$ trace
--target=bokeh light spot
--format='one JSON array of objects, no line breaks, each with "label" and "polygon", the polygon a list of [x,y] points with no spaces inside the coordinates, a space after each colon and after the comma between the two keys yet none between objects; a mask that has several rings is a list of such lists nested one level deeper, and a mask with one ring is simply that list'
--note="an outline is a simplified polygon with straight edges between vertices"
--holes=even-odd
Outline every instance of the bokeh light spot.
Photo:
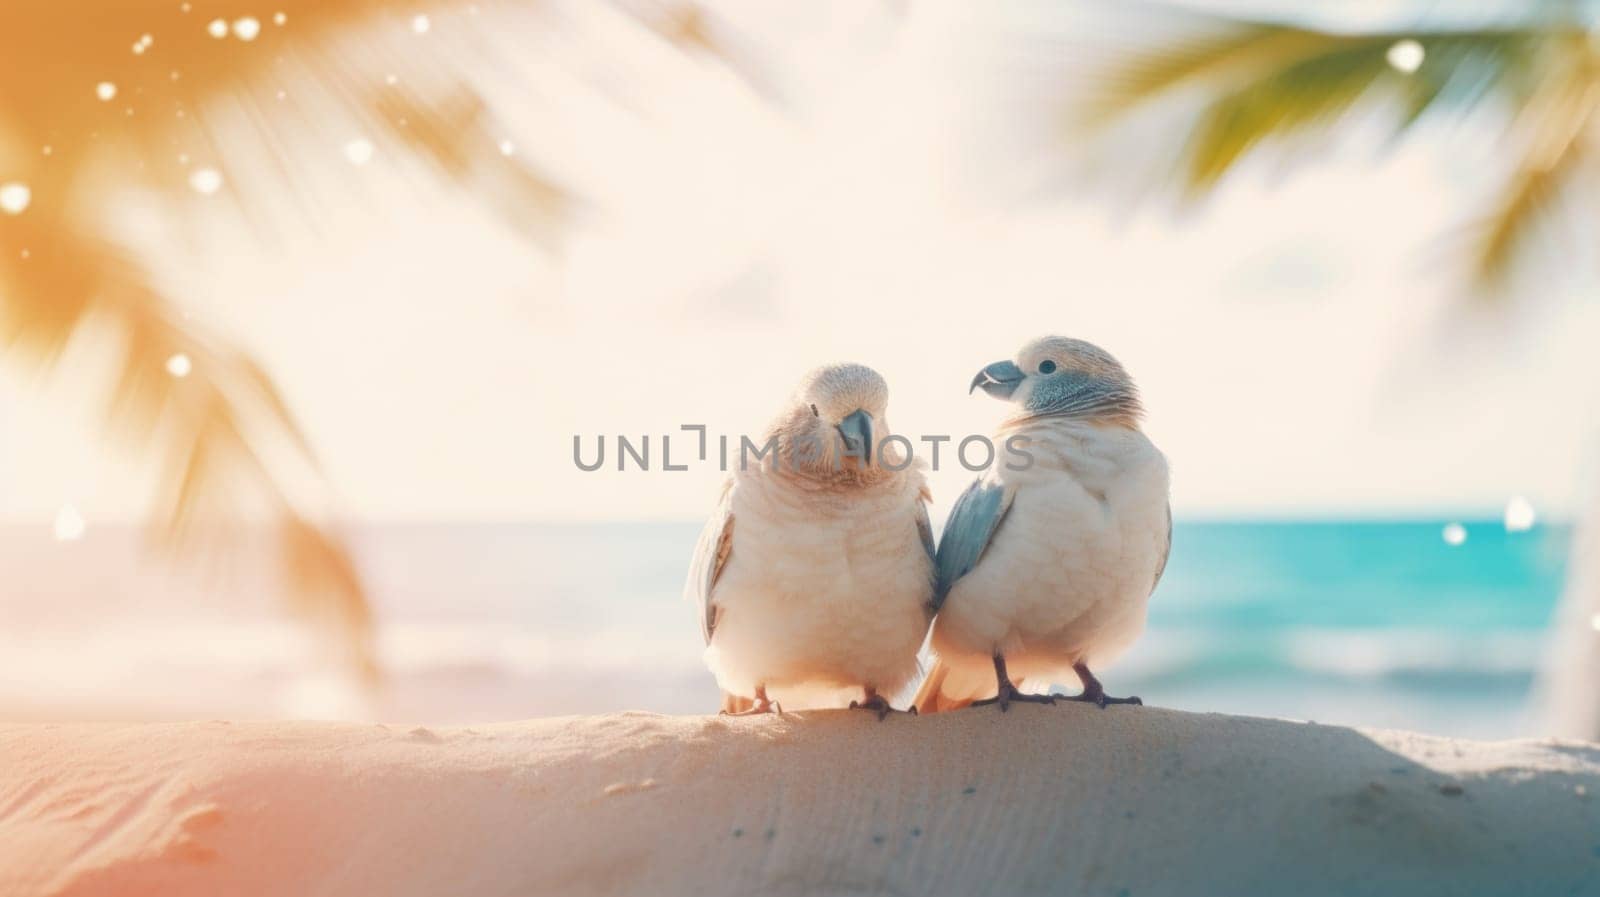
[{"label": "bokeh light spot", "polygon": [[1409,74],[1418,70],[1423,62],[1426,54],[1422,45],[1414,39],[1403,39],[1392,44],[1387,51],[1386,58],[1390,66],[1400,72]]},{"label": "bokeh light spot", "polygon": [[0,210],[10,215],[17,215],[26,210],[31,201],[31,190],[29,186],[20,182],[8,182],[0,186]]}]

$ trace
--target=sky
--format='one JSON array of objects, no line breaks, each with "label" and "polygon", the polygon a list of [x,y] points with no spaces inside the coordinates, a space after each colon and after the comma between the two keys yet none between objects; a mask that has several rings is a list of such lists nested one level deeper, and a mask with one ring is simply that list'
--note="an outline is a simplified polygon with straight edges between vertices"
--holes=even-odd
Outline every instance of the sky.
[{"label": "sky", "polygon": [[[870,4],[727,9],[786,97],[777,109],[712,61],[675,56],[611,19],[570,8],[589,41],[572,41],[571,58],[528,65],[605,75],[588,81],[546,78],[531,98],[504,73],[485,74],[484,88],[508,118],[516,151],[539,154],[593,200],[559,263],[522,242],[459,190],[431,182],[381,140],[371,163],[353,167],[340,148],[361,135],[334,121],[300,148],[322,162],[314,223],[283,212],[270,239],[220,206],[199,235],[181,236],[130,194],[125,230],[198,319],[252,350],[277,380],[317,449],[339,514],[366,521],[694,519],[708,511],[723,474],[707,463],[684,472],[577,470],[572,437],[661,434],[704,423],[713,435],[759,431],[808,367],[845,359],[874,365],[890,383],[889,425],[906,436],[986,434],[1007,409],[966,389],[973,373],[1045,332],[1090,339],[1121,359],[1145,392],[1148,433],[1170,459],[1178,516],[1492,514],[1518,494],[1552,517],[1578,509],[1596,454],[1593,340],[1600,318],[1560,255],[1552,276],[1520,287],[1508,310],[1463,301],[1448,236],[1477,209],[1499,148],[1481,132],[1437,128],[1389,149],[1357,132],[1292,170],[1267,159],[1242,171],[1199,209],[1129,200],[1085,161],[1106,150],[1061,136],[1058,99],[1073,70],[1061,48],[1094,37],[1053,3],[1009,3],[986,15],[959,3],[911,4],[904,19]],[[105,343],[82,339],[47,377],[0,359],[0,519],[46,525],[68,503],[92,522],[138,519],[151,499],[149,467],[105,433],[98,374]],[[466,53],[477,25],[440,13],[417,52]],[[941,515],[972,474],[948,462],[931,479]],[[619,112],[619,91],[646,116]]]}]

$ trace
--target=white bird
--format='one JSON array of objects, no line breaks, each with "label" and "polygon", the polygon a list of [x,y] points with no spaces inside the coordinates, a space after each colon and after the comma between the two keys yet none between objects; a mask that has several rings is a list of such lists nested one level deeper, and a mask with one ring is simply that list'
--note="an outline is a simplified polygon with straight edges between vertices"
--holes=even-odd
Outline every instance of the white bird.
[{"label": "white bird", "polygon": [[[997,433],[1010,451],[960,496],[944,529],[938,549],[937,614],[930,643],[936,658],[914,701],[923,712],[936,712],[973,704],[1077,700],[1099,704],[1142,702],[1137,698],[1109,698],[1091,669],[1105,666],[1131,644],[1144,628],[1148,599],[1164,569],[1171,539],[1168,468],[1164,457],[1138,427],[1143,410],[1133,381],[1111,355],[1088,342],[1062,337],[1045,337],[1027,344],[1015,359],[991,364],[978,373],[971,386],[1019,406]],[[1021,681],[1060,682],[1070,669],[1080,679],[1084,692],[1072,697],[1020,692]]]},{"label": "white bird", "polygon": [[[854,363],[817,368],[806,376],[786,408],[766,431],[763,443],[735,458],[718,507],[701,534],[685,592],[702,610],[705,658],[724,693],[723,712],[767,712],[785,691],[803,699],[825,690],[860,689],[861,699],[850,703],[886,715],[890,708],[885,696],[903,690],[918,675],[918,654],[932,616],[934,548],[926,506],[929,499],[921,469],[888,444],[887,385],[874,370]],[[774,453],[762,459],[754,453],[770,444]]]}]

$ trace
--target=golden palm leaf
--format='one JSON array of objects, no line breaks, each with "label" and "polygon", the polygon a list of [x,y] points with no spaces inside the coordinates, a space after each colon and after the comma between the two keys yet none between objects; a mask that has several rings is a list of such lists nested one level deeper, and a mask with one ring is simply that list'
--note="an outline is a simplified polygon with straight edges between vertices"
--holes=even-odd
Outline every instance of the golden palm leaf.
[{"label": "golden palm leaf", "polygon": [[1564,205],[1562,199],[1595,164],[1590,133],[1600,101],[1600,65],[1584,51],[1568,55],[1566,71],[1552,72],[1531,95],[1517,115],[1515,131],[1523,140],[1522,158],[1512,170],[1474,235],[1472,282],[1490,290],[1505,286],[1519,261],[1545,232],[1555,212]]},{"label": "golden palm leaf", "polygon": [[[221,193],[256,218],[255,196],[296,195],[297,158],[285,146],[329,127],[328,114],[378,129],[397,145],[411,150],[551,253],[557,253],[575,198],[528,153],[503,152],[491,109],[470,77],[480,59],[429,52],[415,40],[446,13],[471,17],[478,7],[436,0],[425,7],[405,0],[274,0],[270,7],[234,0],[8,0],[0,6],[0,180],[27,183],[32,199],[19,213],[0,215],[0,335],[9,356],[48,365],[85,325],[100,324],[120,337],[121,355],[109,393],[112,430],[155,458],[164,475],[154,518],[168,546],[209,556],[248,540],[242,520],[264,517],[280,549],[280,569],[295,607],[337,631],[356,669],[375,676],[371,609],[356,567],[336,530],[291,498],[285,464],[316,470],[312,448],[266,372],[243,351],[203,331],[179,312],[137,258],[102,230],[111,196],[90,184],[92,173],[110,167],[126,185],[141,184],[165,199],[171,215],[197,214],[202,206],[188,188],[191,146],[219,169]],[[721,55],[717,24],[690,5],[659,4],[628,13],[687,52]],[[222,106],[249,123],[270,161],[264,170],[227,168],[229,131],[215,124]],[[272,80],[292,75],[312,84],[316,103],[276,102]],[[172,376],[167,363],[180,354],[188,361],[184,377]],[[501,9],[534,8],[534,3],[505,3]]]}]

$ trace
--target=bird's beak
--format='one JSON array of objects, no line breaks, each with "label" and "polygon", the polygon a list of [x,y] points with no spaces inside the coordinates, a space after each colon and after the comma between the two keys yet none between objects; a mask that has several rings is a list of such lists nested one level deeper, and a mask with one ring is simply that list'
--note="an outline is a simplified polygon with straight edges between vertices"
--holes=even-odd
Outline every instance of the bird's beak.
[{"label": "bird's beak", "polygon": [[969,388],[969,393],[978,388],[983,388],[988,395],[1002,399],[1009,398],[1024,378],[1024,373],[1013,361],[1005,360],[988,365],[975,376]]},{"label": "bird's beak", "polygon": [[843,441],[845,455],[861,459],[863,464],[870,464],[872,460],[873,440],[872,416],[863,410],[858,410],[845,417],[836,427]]}]

